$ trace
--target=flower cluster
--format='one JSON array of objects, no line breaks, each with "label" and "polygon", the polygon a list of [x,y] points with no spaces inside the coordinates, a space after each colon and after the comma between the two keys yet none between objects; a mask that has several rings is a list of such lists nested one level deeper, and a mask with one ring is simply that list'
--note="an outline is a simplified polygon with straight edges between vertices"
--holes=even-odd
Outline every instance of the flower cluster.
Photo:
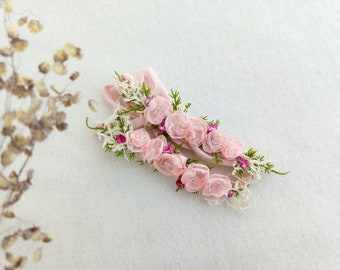
[{"label": "flower cluster", "polygon": [[[274,170],[272,163],[265,161],[264,157],[257,155],[255,150],[251,149],[245,152],[243,142],[237,138],[229,137],[224,131],[219,128],[219,121],[208,121],[207,117],[193,117],[187,113],[191,103],[186,104],[181,110],[181,98],[178,91],[171,90],[169,95],[160,80],[151,68],[147,68],[138,72],[135,77],[129,74],[116,74],[118,80],[105,87],[104,94],[109,103],[114,106],[114,113],[108,120],[96,127],[89,127],[98,131],[99,137],[103,139],[103,145],[107,151],[112,151],[117,155],[132,160],[138,156],[141,162],[150,164],[155,170],[176,180],[177,190],[184,190],[196,194],[200,192],[210,202],[215,204],[224,201],[230,202],[238,197],[250,197],[248,196],[239,196],[248,186],[253,179],[259,180],[262,173],[270,173],[283,174]],[[224,174],[214,173],[213,168],[218,165],[234,168],[229,175],[226,169]]]}]

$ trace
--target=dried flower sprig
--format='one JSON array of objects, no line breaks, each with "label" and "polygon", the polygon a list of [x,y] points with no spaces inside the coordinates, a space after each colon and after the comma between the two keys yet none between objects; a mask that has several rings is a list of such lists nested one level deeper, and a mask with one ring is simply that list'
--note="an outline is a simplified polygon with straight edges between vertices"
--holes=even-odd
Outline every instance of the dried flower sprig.
[{"label": "dried flower sprig", "polygon": [[[29,45],[29,41],[20,37],[22,28],[26,27],[30,33],[37,34],[43,30],[43,26],[38,20],[27,17],[16,18],[10,0],[0,0],[1,20],[6,34],[5,38],[1,38],[0,51],[0,101],[3,105],[1,112],[0,131],[0,189],[5,197],[0,209],[0,232],[3,224],[11,221],[13,230],[8,234],[3,236],[1,243],[0,266],[8,270],[24,267],[28,259],[27,255],[16,256],[11,252],[11,248],[19,238],[28,241],[46,243],[51,241],[51,237],[42,231],[38,226],[30,225],[23,228],[22,219],[20,222],[11,208],[15,205],[30,187],[32,183],[33,169],[26,169],[28,163],[33,155],[35,146],[39,143],[45,141],[54,130],[64,131],[67,127],[65,108],[69,107],[78,102],[82,92],[72,93],[68,87],[80,76],[78,70],[70,73],[65,87],[60,86],[59,80],[51,84],[49,74],[52,70],[56,75],[65,75],[69,73],[67,69],[67,61],[71,58],[81,59],[82,55],[82,50],[68,42],[63,48],[57,50],[50,61],[44,61],[37,65],[36,69],[40,74],[36,77],[31,77],[18,71],[18,59],[21,53],[25,52]],[[33,252],[33,261],[39,261],[41,257],[41,246]]]}]

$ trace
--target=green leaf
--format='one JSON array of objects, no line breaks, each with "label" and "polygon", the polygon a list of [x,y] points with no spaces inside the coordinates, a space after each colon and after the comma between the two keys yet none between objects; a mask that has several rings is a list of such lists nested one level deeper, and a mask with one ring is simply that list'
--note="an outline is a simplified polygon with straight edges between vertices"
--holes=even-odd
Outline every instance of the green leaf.
[{"label": "green leaf", "polygon": [[122,82],[121,75],[116,71],[114,72],[120,82]]},{"label": "green leaf", "polygon": [[151,88],[150,87],[146,87],[145,82],[143,82],[142,87],[142,89],[141,87],[143,94],[146,96],[144,97],[148,97],[149,96],[151,92]]},{"label": "green leaf", "polygon": [[136,155],[136,153],[134,152],[130,152],[128,155],[128,159],[129,161],[133,161],[135,159]]},{"label": "green leaf", "polygon": [[119,158],[124,157],[124,154],[125,150],[123,149],[115,152],[114,152],[116,157]]},{"label": "green leaf", "polygon": [[192,104],[191,103],[187,103],[186,105],[185,103],[185,107],[184,112],[188,112],[188,110]]},{"label": "green leaf", "polygon": [[208,116],[206,115],[205,116],[201,116],[199,117],[205,121],[208,121]]},{"label": "green leaf", "polygon": [[233,194],[233,196],[237,197],[238,195],[239,197],[239,191],[235,190],[232,190]]},{"label": "green leaf", "polygon": [[199,159],[193,158],[188,158],[186,162],[186,166],[187,166],[193,163],[198,163],[199,161]]},{"label": "green leaf", "polygon": [[208,163],[204,164],[207,166],[210,171],[215,167]]},{"label": "green leaf", "polygon": [[174,144],[175,148],[174,149],[174,153],[178,154],[179,153],[179,149],[181,149],[184,143],[184,142],[179,143],[181,144]]},{"label": "green leaf", "polygon": [[258,152],[252,148],[251,148],[244,154],[248,157],[251,158],[251,159],[255,157],[255,154]]},{"label": "green leaf", "polygon": [[211,162],[217,165],[223,162],[222,159],[220,159],[217,155],[217,153],[212,154],[215,156],[211,159]]},{"label": "green leaf", "polygon": [[244,173],[243,170],[237,170],[236,173],[237,176],[242,179]]},{"label": "green leaf", "polygon": [[220,125],[220,120],[218,119],[210,121],[208,121],[209,126],[210,125],[213,124]]},{"label": "green leaf", "polygon": [[172,104],[174,110],[178,110],[180,109],[179,105],[182,103],[181,98],[179,94],[179,91],[171,89],[170,91],[170,95],[169,96],[173,99]]}]

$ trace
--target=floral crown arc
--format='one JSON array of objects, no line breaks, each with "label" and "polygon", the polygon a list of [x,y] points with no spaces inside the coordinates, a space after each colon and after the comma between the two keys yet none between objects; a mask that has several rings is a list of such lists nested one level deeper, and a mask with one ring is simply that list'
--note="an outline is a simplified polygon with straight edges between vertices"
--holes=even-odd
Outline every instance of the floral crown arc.
[{"label": "floral crown arc", "polygon": [[[179,92],[171,89],[170,94],[152,68],[144,68],[136,73],[136,75],[116,73],[117,79],[104,87],[104,97],[113,108],[113,113],[105,120],[93,127],[89,126],[87,121],[87,126],[97,132],[105,150],[114,153],[116,157],[123,157],[130,161],[136,161],[149,164],[157,171],[174,179],[177,187],[176,191],[183,190],[196,194],[201,193],[210,204],[217,204],[224,202],[242,209],[250,206],[254,200],[248,186],[253,182],[259,182],[264,174],[285,174],[274,169],[274,165],[252,148],[245,151],[243,142],[237,138],[227,136],[226,132],[219,128],[220,120],[210,120],[206,117],[193,117],[188,112],[191,103],[186,103],[182,109],[182,101]],[[213,168],[217,166],[222,167],[223,173],[215,173]]]}]

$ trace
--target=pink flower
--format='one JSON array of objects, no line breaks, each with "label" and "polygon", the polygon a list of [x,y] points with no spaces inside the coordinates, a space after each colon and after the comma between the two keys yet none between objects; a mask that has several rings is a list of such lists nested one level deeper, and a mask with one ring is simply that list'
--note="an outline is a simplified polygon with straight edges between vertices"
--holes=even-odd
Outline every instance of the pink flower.
[{"label": "pink flower", "polygon": [[228,160],[235,160],[237,156],[239,156],[243,153],[244,147],[244,145],[239,139],[235,138],[229,138],[226,143],[226,144],[221,151],[224,157]]},{"label": "pink flower", "polygon": [[159,125],[165,117],[166,118],[173,110],[173,108],[170,100],[163,98],[165,97],[158,96],[156,97],[150,101],[149,105],[144,111],[144,115],[147,121],[155,125]]},{"label": "pink flower", "polygon": [[144,82],[146,86],[151,88],[157,92],[152,94],[154,95],[152,96],[157,96],[159,95],[169,100],[170,100],[169,96],[166,89],[164,85],[152,68],[148,67],[149,68],[144,68],[140,70],[136,73],[136,77],[139,82]]},{"label": "pink flower", "polygon": [[143,149],[142,154],[144,163],[146,161],[150,163],[152,161],[155,159],[156,159],[161,156],[162,153],[164,148],[167,144],[167,140],[166,140],[165,136],[161,135],[156,138],[152,139]]},{"label": "pink flower", "polygon": [[168,115],[165,121],[165,125],[166,131],[171,138],[174,139],[182,139],[189,133],[190,123],[186,113],[181,111],[176,111]]},{"label": "pink flower", "polygon": [[227,141],[227,137],[226,133],[222,130],[218,130],[218,129],[209,133],[203,143],[203,150],[208,153],[215,153],[220,152],[225,145]]},{"label": "pink flower", "polygon": [[227,176],[219,174],[212,174],[210,176],[206,186],[205,187],[202,193],[203,196],[219,198],[228,193],[232,188],[231,180]]},{"label": "pink flower", "polygon": [[183,172],[185,168],[187,158],[182,155],[178,154],[168,154],[164,153],[158,158],[153,161],[153,165],[155,169],[156,169],[163,174],[166,175],[176,178],[178,178]]},{"label": "pink flower", "polygon": [[129,131],[125,134],[126,136],[127,145],[128,149],[132,151],[133,152],[142,152],[145,146],[150,142],[150,138],[149,134],[144,128],[140,128],[140,129]]},{"label": "pink flower", "polygon": [[204,141],[207,131],[209,127],[207,123],[203,119],[199,118],[193,118],[189,120],[191,121],[191,123],[190,130],[186,136],[185,137],[186,140],[190,145],[197,146]]},{"label": "pink flower", "polygon": [[185,185],[185,189],[190,192],[196,192],[204,188],[208,180],[209,176],[209,169],[206,165],[200,164],[192,163],[185,169],[181,178],[182,183]]}]

